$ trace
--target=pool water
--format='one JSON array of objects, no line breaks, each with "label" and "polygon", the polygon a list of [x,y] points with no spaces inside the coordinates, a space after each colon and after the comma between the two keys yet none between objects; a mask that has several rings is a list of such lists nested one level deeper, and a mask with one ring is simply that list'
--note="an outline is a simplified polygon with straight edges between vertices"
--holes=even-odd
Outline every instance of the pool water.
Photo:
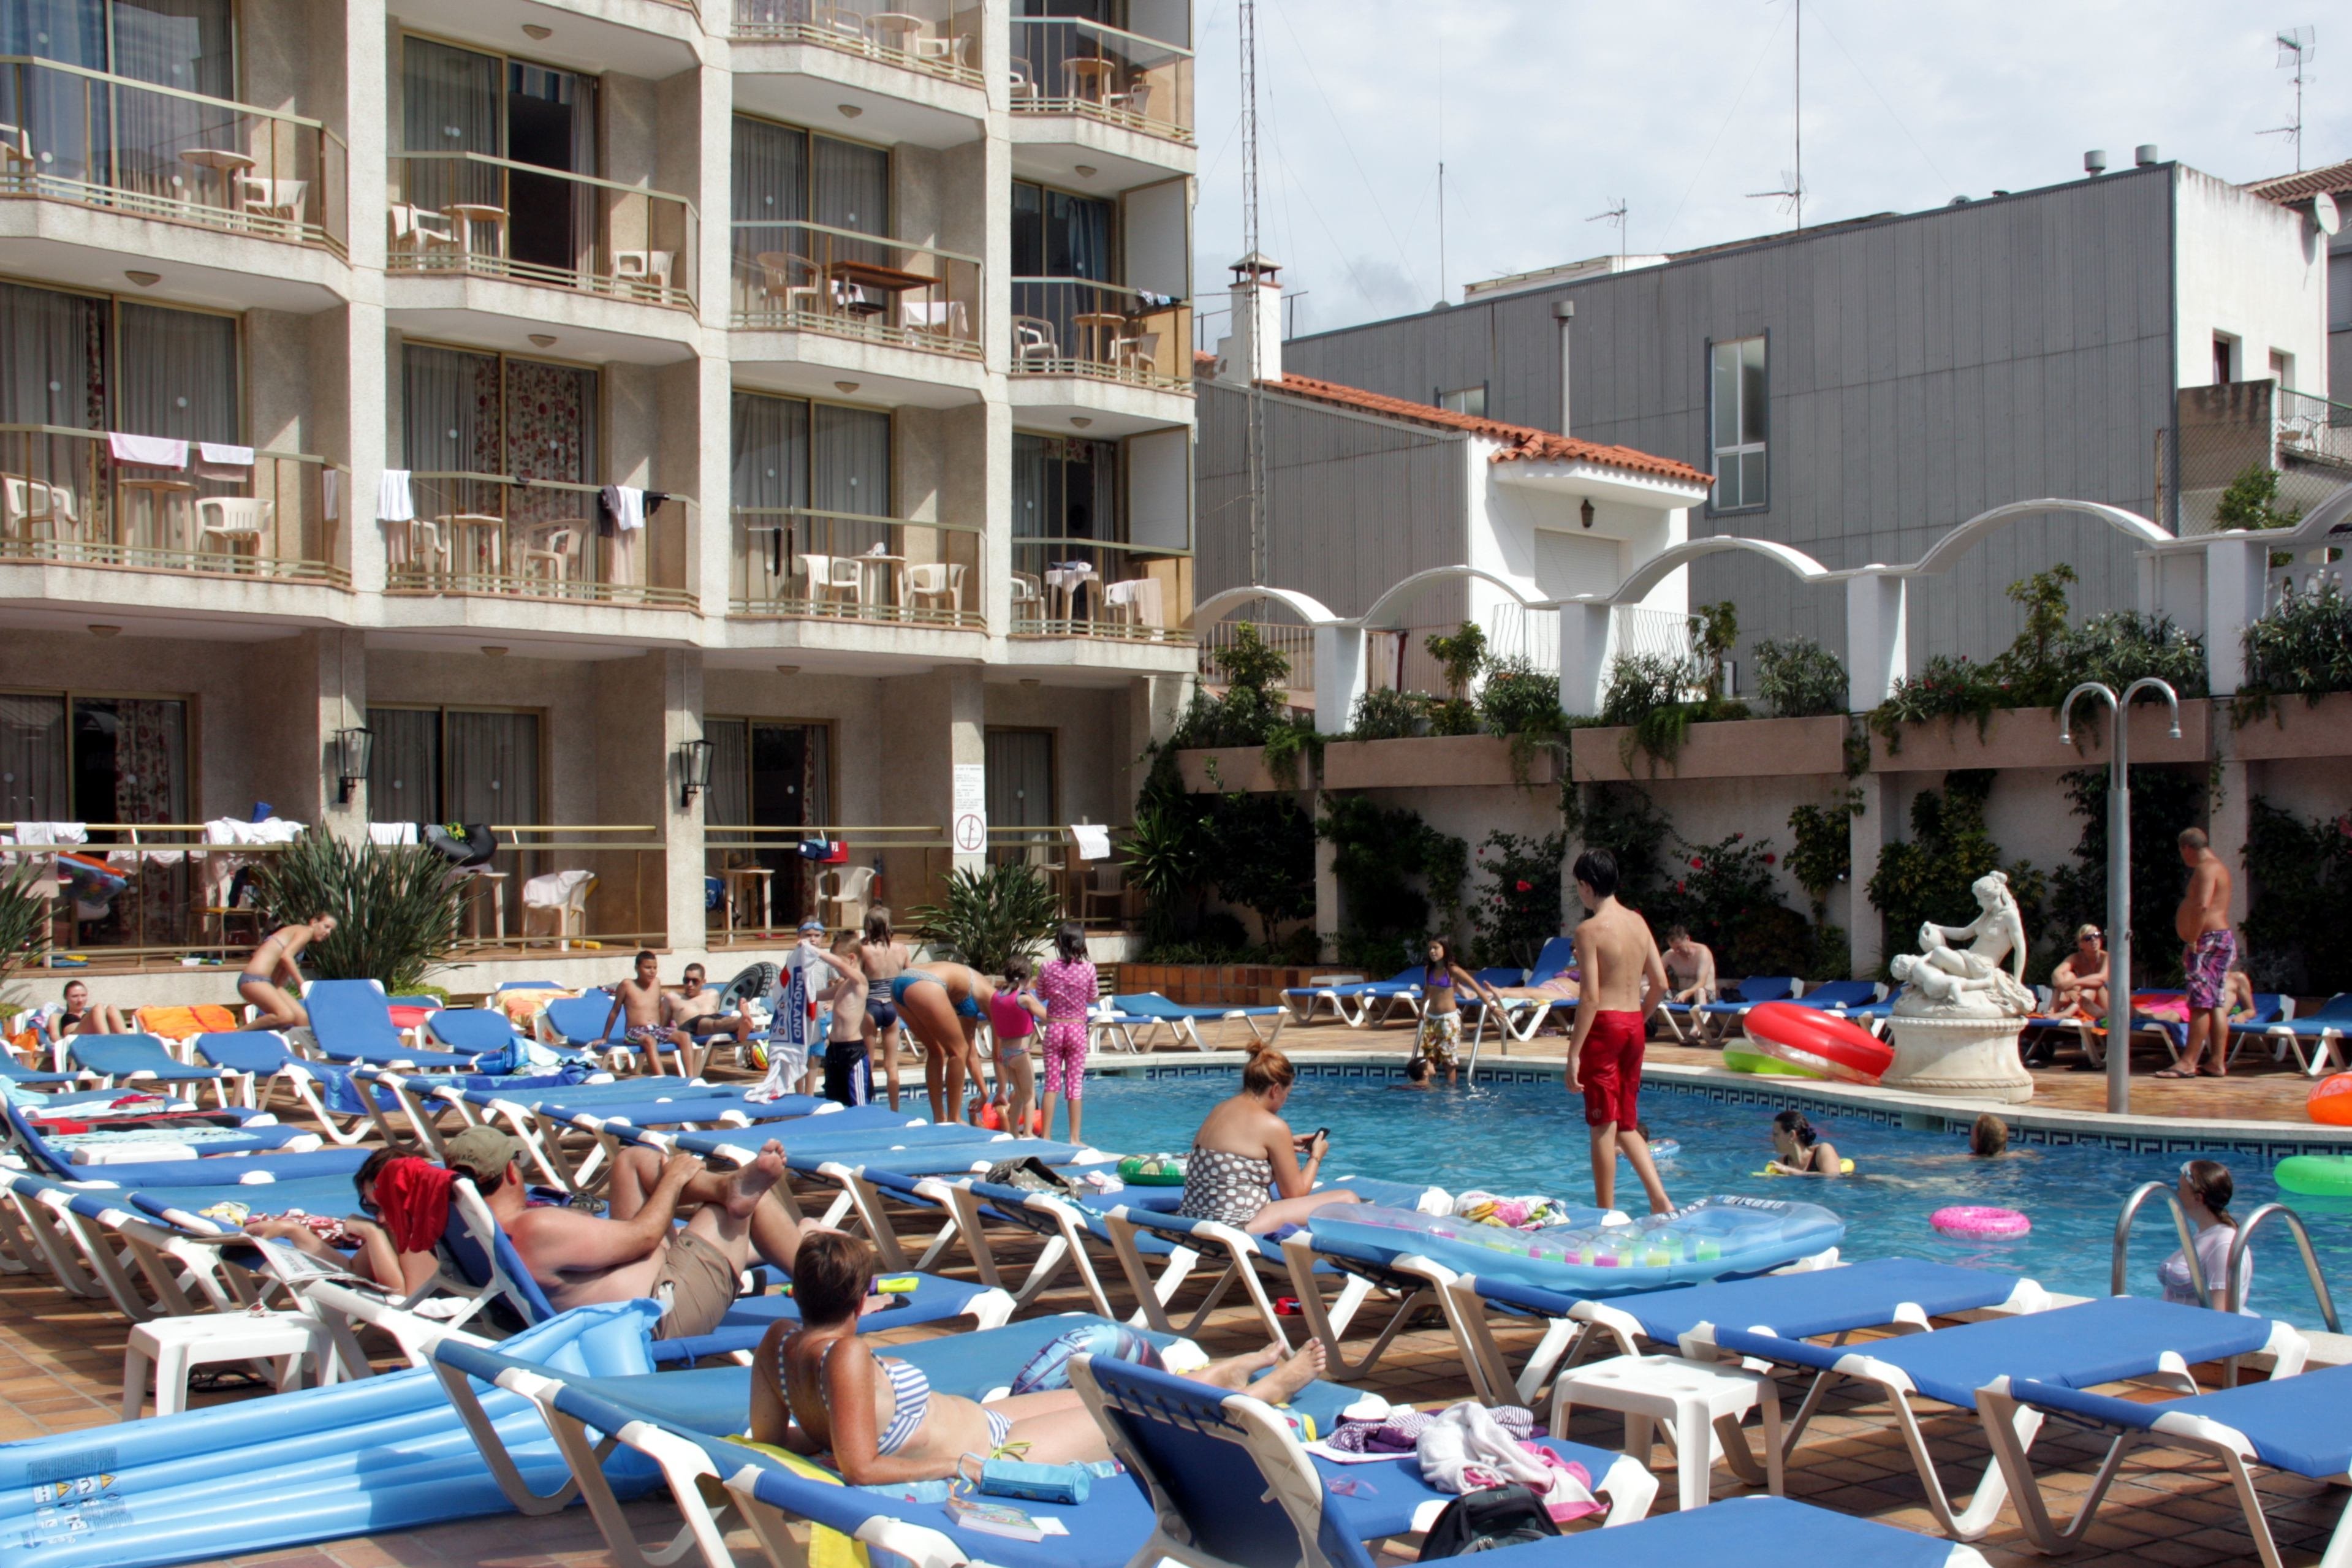
[{"label": "pool water", "polygon": [[[1971,1159],[1964,1134],[1913,1131],[1808,1109],[1817,1132],[1856,1165],[1857,1175],[1834,1181],[1759,1176],[1770,1154],[1769,1113],[1653,1082],[1643,1088],[1643,1116],[1655,1140],[1676,1139],[1681,1153],[1659,1172],[1676,1203],[1720,1192],[1800,1199],[1827,1206],[1847,1222],[1841,1255],[1853,1260],[1905,1255],[2023,1273],[2056,1291],[2099,1297],[2109,1291],[2113,1230],[2122,1202],[2141,1181],[2173,1181],[2184,1158],[2214,1157],[2231,1165],[2238,1189],[2231,1211],[2242,1218],[2263,1202],[2284,1200],[2305,1218],[2330,1290],[2341,1295],[2352,1281],[2352,1201],[2281,1195],[2268,1171],[2227,1154],[2139,1154],[2102,1146],[2021,1146],[1995,1161]],[[1475,1187],[1508,1195],[1541,1193],[1582,1205],[1592,1200],[1582,1105],[1557,1082],[1408,1091],[1376,1081],[1307,1074],[1299,1078],[1284,1114],[1298,1133],[1328,1126],[1333,1145],[1324,1173],[1335,1182],[1352,1173],[1462,1190]],[[1235,1073],[1187,1077],[1092,1074],[1085,1093],[1085,1141],[1098,1148],[1139,1154],[1184,1151],[1205,1112],[1238,1086]],[[2273,1221],[2256,1238],[2252,1305],[2304,1327],[2323,1326],[2289,1230]],[[1964,1203],[2015,1208],[2033,1221],[2031,1235],[2007,1241],[1943,1236],[1927,1222],[1933,1210]],[[2157,1295],[2156,1267],[2179,1243],[2161,1201],[2141,1210],[2128,1258],[2126,1286],[2134,1294]],[[1638,1214],[1644,1201],[1630,1166],[1619,1162],[1617,1206]]]}]

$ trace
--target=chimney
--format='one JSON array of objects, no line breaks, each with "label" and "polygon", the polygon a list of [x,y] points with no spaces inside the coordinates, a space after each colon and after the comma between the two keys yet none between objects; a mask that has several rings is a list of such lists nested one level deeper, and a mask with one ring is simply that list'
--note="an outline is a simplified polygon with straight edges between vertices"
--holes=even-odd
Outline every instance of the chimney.
[{"label": "chimney", "polygon": [[2149,143],[2137,145],[2135,150],[2135,166],[2139,167],[2147,167],[2157,164],[2159,160],[2158,144]]},{"label": "chimney", "polygon": [[2095,178],[2105,173],[2107,167],[2107,155],[2104,150],[2090,150],[2084,154],[2083,164],[2086,175]]},{"label": "chimney", "polygon": [[1256,379],[1275,382],[1282,377],[1279,266],[1255,250],[1232,265],[1230,333],[1218,345],[1215,378],[1224,383],[1245,386],[1252,381],[1252,341],[1256,341]]}]

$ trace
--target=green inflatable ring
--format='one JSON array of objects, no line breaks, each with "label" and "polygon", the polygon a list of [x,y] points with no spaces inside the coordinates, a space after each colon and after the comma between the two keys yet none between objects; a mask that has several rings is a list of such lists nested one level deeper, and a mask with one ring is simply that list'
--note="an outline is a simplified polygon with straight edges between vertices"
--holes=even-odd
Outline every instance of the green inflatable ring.
[{"label": "green inflatable ring", "polygon": [[1722,1051],[1723,1064],[1731,1071],[1760,1076],[1780,1076],[1821,1080],[1825,1075],[1759,1052],[1728,1047]]},{"label": "green inflatable ring", "polygon": [[1186,1180],[1186,1160],[1181,1156],[1162,1155],[1150,1157],[1129,1156],[1121,1160],[1116,1168],[1119,1178],[1129,1185],[1182,1186]]},{"label": "green inflatable ring", "polygon": [[2274,1167],[2273,1179],[2282,1190],[2302,1196],[2352,1197],[2352,1155],[2301,1155],[2284,1158]]}]

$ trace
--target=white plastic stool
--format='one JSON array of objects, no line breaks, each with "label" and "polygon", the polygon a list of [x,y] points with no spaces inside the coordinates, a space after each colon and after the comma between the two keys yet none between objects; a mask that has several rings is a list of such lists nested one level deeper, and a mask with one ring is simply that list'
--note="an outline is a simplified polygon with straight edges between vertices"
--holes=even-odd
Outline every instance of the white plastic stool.
[{"label": "white plastic stool", "polygon": [[265,1359],[277,1363],[274,1378],[280,1391],[298,1385],[306,1361],[321,1384],[336,1381],[340,1367],[325,1326],[320,1320],[296,1312],[238,1312],[213,1315],[160,1318],[135,1325],[130,1333],[125,1359],[122,1419],[138,1419],[144,1399],[149,1365],[154,1366],[156,1415],[169,1415],[184,1409],[191,1370],[201,1364]]},{"label": "white plastic stool", "polygon": [[[1774,1497],[1783,1494],[1783,1459],[1777,1385],[1767,1375],[1745,1370],[1736,1364],[1700,1362],[1670,1355],[1625,1355],[1586,1364],[1561,1374],[1556,1384],[1550,1431],[1562,1435],[1573,1404],[1617,1411],[1625,1415],[1625,1452],[1638,1463],[1648,1464],[1654,1422],[1669,1423],[1676,1450],[1680,1509],[1687,1511],[1707,1504],[1710,1495],[1713,1437],[1721,1437],[1723,1456],[1740,1478],[1750,1484],[1762,1480]],[[1761,1408],[1765,1458],[1760,1471],[1738,1423],[1749,1410]]]}]

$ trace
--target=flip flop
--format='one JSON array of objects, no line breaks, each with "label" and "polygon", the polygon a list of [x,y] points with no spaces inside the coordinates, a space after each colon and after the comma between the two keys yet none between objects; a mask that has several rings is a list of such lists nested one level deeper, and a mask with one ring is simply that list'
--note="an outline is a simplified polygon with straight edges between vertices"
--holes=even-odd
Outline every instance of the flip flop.
[{"label": "flip flop", "polygon": [[2160,1080],[2179,1081],[2193,1080],[2200,1075],[2197,1071],[2182,1071],[2176,1068],[2167,1068],[2151,1074],[2153,1078]]}]

